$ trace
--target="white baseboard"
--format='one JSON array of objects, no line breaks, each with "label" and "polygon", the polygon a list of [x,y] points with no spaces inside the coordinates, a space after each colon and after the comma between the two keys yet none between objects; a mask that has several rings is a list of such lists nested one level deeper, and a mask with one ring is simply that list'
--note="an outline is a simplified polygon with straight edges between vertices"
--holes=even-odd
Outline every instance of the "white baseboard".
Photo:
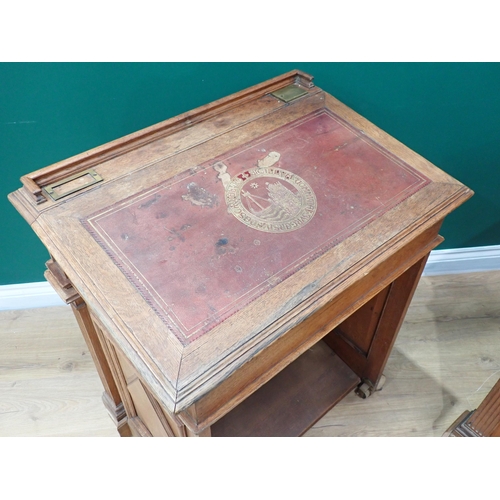
[{"label": "white baseboard", "polygon": [[36,282],[32,283],[6,285],[0,286],[0,310],[9,310],[35,308],[66,305],[48,282]]},{"label": "white baseboard", "polygon": [[431,252],[423,273],[424,276],[428,276],[477,272],[500,270],[500,245],[464,248],[437,250]]},{"label": "white baseboard", "polygon": [[[432,251],[422,275],[428,276],[500,270],[500,245],[491,246],[438,250]],[[65,304],[52,288],[48,282],[31,283],[0,286],[0,310],[8,310],[60,306]]]}]

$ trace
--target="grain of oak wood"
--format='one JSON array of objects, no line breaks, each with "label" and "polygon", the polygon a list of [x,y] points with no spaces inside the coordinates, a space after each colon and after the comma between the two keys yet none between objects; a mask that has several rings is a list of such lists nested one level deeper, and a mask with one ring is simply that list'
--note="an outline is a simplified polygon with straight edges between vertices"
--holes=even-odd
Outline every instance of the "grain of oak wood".
[{"label": "grain of oak wood", "polygon": [[[496,272],[427,277],[422,278],[385,369],[387,381],[383,389],[364,401],[351,393],[339,403],[310,429],[304,436],[332,437],[337,436],[440,436],[464,410],[476,409],[500,377],[500,271]],[[102,386],[88,350],[69,307],[0,312],[0,436],[119,436],[115,426],[101,402]]]}]

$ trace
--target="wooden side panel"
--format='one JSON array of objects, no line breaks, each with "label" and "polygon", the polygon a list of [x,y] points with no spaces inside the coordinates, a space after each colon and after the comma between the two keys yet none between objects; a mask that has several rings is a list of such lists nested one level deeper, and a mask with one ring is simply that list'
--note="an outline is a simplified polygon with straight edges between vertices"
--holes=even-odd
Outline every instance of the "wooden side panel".
[{"label": "wooden side panel", "polygon": [[132,437],[152,437],[152,435],[144,424],[139,417],[129,418],[129,423]]},{"label": "wooden side panel", "polygon": [[335,329],[336,333],[342,337],[356,349],[366,356],[372,343],[380,317],[384,307],[390,287],[389,286],[374,297]]},{"label": "wooden side panel", "polygon": [[122,370],[127,390],[133,403],[136,416],[148,430],[152,436],[159,437],[181,437],[186,435],[185,427],[177,422],[175,417],[169,414],[156,400],[151,393],[140,380],[136,371],[129,361],[117,350],[115,350],[115,355]]},{"label": "wooden side panel", "polygon": [[[370,306],[364,308],[361,312],[359,318],[355,318],[346,324],[342,324],[325,337],[325,342],[364,380],[368,381],[371,385],[376,386],[380,378],[396,338],[426,262],[428,254],[413,265],[385,289],[380,292]],[[354,337],[362,327],[362,321],[366,321],[367,328],[365,334],[359,333],[358,337],[371,347],[365,352],[354,344],[349,338],[350,332]],[[375,324],[375,330],[370,330]],[[347,335],[343,333],[347,330]],[[373,307],[376,303],[377,307]]]},{"label": "wooden side panel", "polygon": [[359,376],[371,385],[376,386],[380,378],[416,288],[430,251],[443,240],[438,234],[441,221],[420,235],[413,243],[413,248],[409,247],[405,248],[400,251],[402,257],[406,257],[407,262],[414,262],[388,286],[379,292],[377,296],[354,313],[354,317],[333,330],[325,337],[325,341],[348,365]]},{"label": "wooden side panel", "polygon": [[149,399],[145,389],[139,380],[135,379],[127,386],[135,405],[137,413],[142,422],[144,423],[153,436],[160,437],[166,437],[171,435],[159,419]]},{"label": "wooden side panel", "polygon": [[411,267],[391,285],[386,301],[385,306],[376,331],[371,348],[368,354],[367,363],[361,377],[377,385],[387,361],[407,311],[428,257],[428,254]]},{"label": "wooden side panel", "polygon": [[168,423],[173,433],[176,437],[185,437],[188,432],[188,429],[166,410],[161,406],[159,409]]}]

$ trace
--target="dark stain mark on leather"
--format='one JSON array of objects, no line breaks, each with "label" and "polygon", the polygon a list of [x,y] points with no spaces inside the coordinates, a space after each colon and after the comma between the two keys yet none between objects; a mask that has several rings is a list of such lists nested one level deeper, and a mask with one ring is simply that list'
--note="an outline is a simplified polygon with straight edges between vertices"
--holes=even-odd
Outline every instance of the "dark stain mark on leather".
[{"label": "dark stain mark on leather", "polygon": [[202,187],[198,186],[195,182],[192,182],[187,185],[188,194],[182,195],[182,199],[186,201],[190,201],[193,205],[197,206],[211,208],[215,207],[218,203],[217,196],[208,192],[207,190]]},{"label": "dark stain mark on leather", "polygon": [[153,198],[141,204],[138,208],[142,209],[144,208],[148,208],[157,202],[161,197],[161,195],[160,194],[156,194]]},{"label": "dark stain mark on leather", "polygon": [[215,243],[216,251],[217,255],[232,254],[236,253],[237,249],[238,248],[229,243],[229,239],[226,237],[222,237]]},{"label": "dark stain mark on leather", "polygon": [[166,229],[174,236],[170,236],[168,237],[168,241],[172,241],[176,238],[183,242],[185,241],[185,236],[181,233],[183,232],[190,228],[192,226],[189,224],[183,224],[179,230],[175,229],[176,228],[171,229],[165,228]]}]

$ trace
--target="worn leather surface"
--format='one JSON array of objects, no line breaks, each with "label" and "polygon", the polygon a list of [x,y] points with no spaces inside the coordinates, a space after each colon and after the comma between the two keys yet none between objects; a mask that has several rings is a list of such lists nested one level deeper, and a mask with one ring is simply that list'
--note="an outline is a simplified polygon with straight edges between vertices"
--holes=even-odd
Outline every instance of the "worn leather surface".
[{"label": "worn leather surface", "polygon": [[234,150],[227,152],[201,165],[194,165],[184,173],[130,197],[83,220],[84,225],[172,331],[185,344],[197,338],[325,252],[426,185],[428,179],[328,111],[322,109]]}]

